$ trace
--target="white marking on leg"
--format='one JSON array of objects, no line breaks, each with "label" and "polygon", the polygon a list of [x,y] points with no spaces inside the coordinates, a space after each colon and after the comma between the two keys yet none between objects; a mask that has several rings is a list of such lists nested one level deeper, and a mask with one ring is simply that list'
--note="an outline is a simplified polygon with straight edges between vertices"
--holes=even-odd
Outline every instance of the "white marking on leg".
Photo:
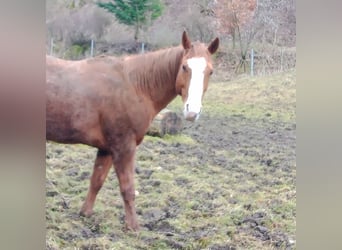
[{"label": "white marking on leg", "polygon": [[188,97],[184,107],[184,113],[185,117],[188,112],[193,112],[197,114],[197,116],[198,116],[201,110],[202,104],[201,105],[204,83],[204,71],[207,65],[206,61],[204,57],[198,57],[196,58],[192,58],[187,60],[188,65],[189,67],[192,71],[188,93]]}]

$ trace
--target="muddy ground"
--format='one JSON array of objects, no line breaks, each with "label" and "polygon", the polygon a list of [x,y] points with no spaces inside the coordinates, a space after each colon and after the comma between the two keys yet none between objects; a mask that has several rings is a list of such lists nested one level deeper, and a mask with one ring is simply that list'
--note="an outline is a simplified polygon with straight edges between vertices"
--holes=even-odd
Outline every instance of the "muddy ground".
[{"label": "muddy ground", "polygon": [[[122,230],[124,215],[123,207],[114,171],[111,172],[95,203],[95,214],[90,218],[79,217],[78,212],[86,194],[96,150],[82,145],[63,145],[47,142],[47,200],[46,205],[47,249],[236,249],[295,249],[296,243],[295,233],[296,223],[296,172],[295,153],[296,141],[295,106],[295,71],[267,77],[252,78],[244,77],[231,82],[212,83],[205,98],[203,114],[196,123],[184,122],[184,129],[180,135],[161,138],[147,136],[142,144],[138,149],[136,171],[136,186],[138,193],[136,204],[141,229],[140,233],[126,233]],[[181,113],[181,102],[177,99],[169,108]]]}]

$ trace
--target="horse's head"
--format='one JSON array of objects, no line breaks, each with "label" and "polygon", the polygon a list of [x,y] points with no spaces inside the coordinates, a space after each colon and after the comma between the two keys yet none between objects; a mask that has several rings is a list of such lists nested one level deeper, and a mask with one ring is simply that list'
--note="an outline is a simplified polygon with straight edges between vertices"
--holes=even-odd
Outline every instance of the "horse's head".
[{"label": "horse's head", "polygon": [[176,90],[182,97],[184,105],[184,115],[186,120],[193,121],[199,118],[202,106],[202,99],[205,92],[207,90],[209,78],[213,71],[211,56],[218,48],[220,39],[216,38],[207,46],[202,43],[197,42],[193,43],[190,40],[186,32],[184,30],[182,37],[182,45],[184,49],[184,54],[177,77],[176,84]]}]

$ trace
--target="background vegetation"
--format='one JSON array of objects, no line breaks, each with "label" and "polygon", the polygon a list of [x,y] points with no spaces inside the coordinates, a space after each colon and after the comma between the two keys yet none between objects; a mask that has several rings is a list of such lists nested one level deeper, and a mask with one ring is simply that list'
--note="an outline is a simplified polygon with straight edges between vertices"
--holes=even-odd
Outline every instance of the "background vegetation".
[{"label": "background vegetation", "polygon": [[[230,79],[239,73],[249,73],[250,56],[251,48],[255,51],[255,73],[260,75],[284,71],[295,67],[296,51],[295,47],[296,33],[295,0],[178,0],[144,1],[146,6],[157,6],[157,12],[150,11],[144,12],[146,16],[138,34],[129,25],[97,5],[100,1],[88,0],[75,0],[71,1],[57,0],[46,0],[47,53],[51,53],[58,57],[70,59],[79,59],[90,56],[90,49],[91,39],[95,41],[95,55],[105,53],[117,55],[141,52],[141,42],[145,45],[144,50],[154,50],[160,48],[179,44],[182,31],[187,30],[193,40],[208,42],[216,36],[220,36],[221,42],[220,49],[216,56],[216,68],[223,74],[218,74],[225,79]],[[105,3],[113,1],[101,1]],[[128,23],[132,22],[133,16]]]},{"label": "background vegetation", "polygon": [[115,16],[118,21],[123,24],[134,27],[134,38],[136,42],[139,38],[140,30],[149,26],[152,25],[152,21],[159,17],[162,13],[163,8],[162,3],[158,0],[131,0],[127,1],[119,0],[113,0],[109,2],[98,2],[97,5]]}]

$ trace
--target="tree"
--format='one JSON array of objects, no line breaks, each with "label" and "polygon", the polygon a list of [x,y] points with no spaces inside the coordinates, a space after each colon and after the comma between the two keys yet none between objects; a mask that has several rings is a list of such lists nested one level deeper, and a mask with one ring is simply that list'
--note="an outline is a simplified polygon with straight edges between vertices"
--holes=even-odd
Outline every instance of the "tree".
[{"label": "tree", "polygon": [[220,30],[223,34],[231,35],[233,39],[233,49],[235,49],[236,39],[239,41],[240,57],[239,63],[236,69],[237,73],[242,67],[245,73],[246,72],[247,64],[247,52],[250,45],[256,33],[256,30],[252,22],[257,6],[257,0],[217,0],[216,2],[215,11],[219,26]]},{"label": "tree", "polygon": [[[236,71],[240,71],[242,68],[245,73],[248,63],[248,52],[251,46],[256,47],[257,51],[260,56],[258,60],[262,61],[262,65],[267,65],[274,68],[274,65],[278,64],[282,65],[283,52],[277,56],[277,52],[278,46],[287,46],[291,47],[295,46],[296,29],[295,6],[295,0],[215,0],[214,5],[214,11],[220,33],[231,36],[233,41],[233,53],[237,46],[239,50],[239,63],[236,68]],[[294,54],[287,54],[291,57]],[[291,62],[296,59],[290,59]]]},{"label": "tree", "polygon": [[110,2],[103,3],[101,2],[97,3],[98,6],[106,10],[111,13],[117,18],[119,22],[129,26],[134,26],[134,40],[137,41],[139,37],[140,30],[147,26],[151,25],[152,21],[159,17],[162,13],[163,8],[162,3],[158,0],[113,0]]},{"label": "tree", "polygon": [[236,37],[240,40],[241,36],[241,28],[250,22],[254,15],[256,7],[257,1],[255,0],[217,0],[216,3],[216,9],[215,7],[216,16],[218,19],[220,30],[223,34],[227,34],[233,36],[233,48],[235,48]]},{"label": "tree", "polygon": [[259,0],[258,4],[258,8],[257,15],[258,23],[261,28],[261,39],[263,43],[268,43],[274,46],[295,46],[296,25],[295,6],[295,0]]}]

